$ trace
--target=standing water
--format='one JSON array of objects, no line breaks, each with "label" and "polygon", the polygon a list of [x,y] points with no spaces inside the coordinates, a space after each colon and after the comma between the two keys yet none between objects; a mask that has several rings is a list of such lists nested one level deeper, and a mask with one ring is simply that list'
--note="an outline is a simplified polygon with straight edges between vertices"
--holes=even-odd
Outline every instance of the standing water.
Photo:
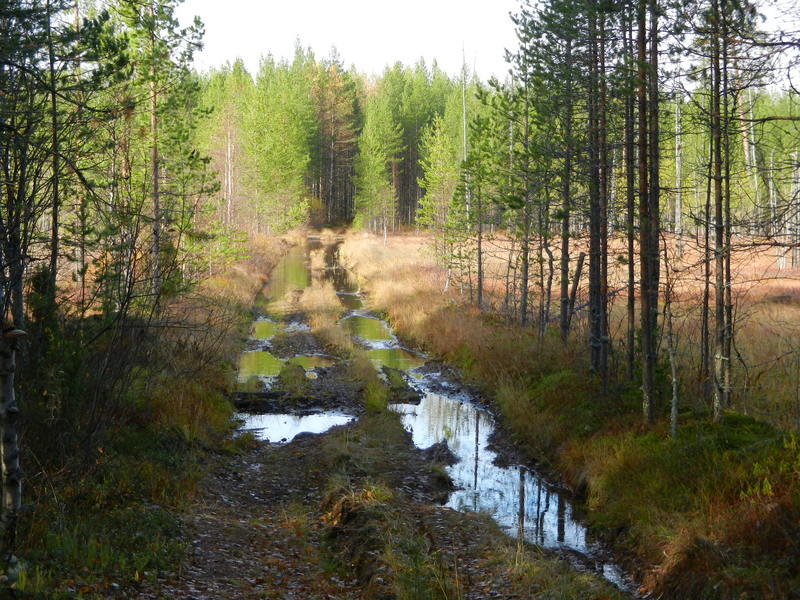
[{"label": "standing water", "polygon": [[[306,246],[294,248],[276,268],[270,283],[259,296],[256,307],[262,314],[253,326],[253,337],[273,335],[283,327],[284,331],[306,330],[308,325],[295,319],[293,306],[305,289],[315,284],[311,266],[311,252],[321,252],[324,260],[323,282],[332,282],[342,306],[342,314],[338,324],[366,353],[376,367],[388,366],[407,372],[409,382],[421,395],[419,404],[392,404],[390,409],[401,414],[403,425],[410,433],[416,446],[423,449],[445,441],[459,461],[446,468],[456,487],[446,504],[455,510],[488,513],[509,535],[565,554],[578,568],[595,570],[624,591],[631,591],[631,582],[617,566],[604,558],[608,554],[599,543],[592,540],[585,527],[576,517],[569,497],[535,471],[524,466],[497,466],[497,455],[490,447],[489,440],[496,427],[493,415],[478,407],[470,395],[452,389],[441,374],[418,371],[425,362],[424,356],[402,345],[386,322],[364,309],[357,282],[338,260],[338,244],[321,245],[318,241],[310,241]],[[333,426],[350,422],[352,416],[329,412],[310,415],[246,415],[245,427],[255,430],[260,438],[274,442],[286,442],[302,431],[323,432]],[[284,363],[262,348],[242,354],[240,380],[256,375],[268,384]],[[317,363],[305,357],[289,359],[310,366]]]},{"label": "standing water", "polygon": [[630,583],[618,567],[604,558],[603,547],[590,540],[586,528],[575,518],[572,504],[564,492],[548,482],[534,470],[518,465],[505,467],[495,464],[498,457],[488,443],[496,427],[493,415],[475,406],[468,394],[460,392],[446,393],[431,391],[442,387],[441,374],[426,374],[410,383],[423,395],[419,405],[397,404],[389,407],[401,414],[404,426],[411,433],[415,445],[423,449],[444,440],[459,462],[446,468],[457,489],[450,496],[446,505],[455,510],[487,513],[510,535],[552,550],[565,551],[576,566],[594,569],[621,589],[629,589]]}]

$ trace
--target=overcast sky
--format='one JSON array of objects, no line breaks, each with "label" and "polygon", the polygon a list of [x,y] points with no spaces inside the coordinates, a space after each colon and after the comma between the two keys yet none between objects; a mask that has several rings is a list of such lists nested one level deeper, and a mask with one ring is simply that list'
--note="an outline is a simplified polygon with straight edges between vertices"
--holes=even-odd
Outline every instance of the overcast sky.
[{"label": "overcast sky", "polygon": [[518,9],[519,0],[405,0],[401,2],[377,0],[186,0],[177,13],[183,23],[188,23],[195,14],[205,23],[204,49],[196,58],[197,69],[204,70],[241,57],[251,73],[257,69],[259,58],[269,53],[278,58],[293,56],[295,41],[298,37],[304,47],[311,47],[318,58],[328,56],[334,45],[347,67],[354,64],[360,72],[380,74],[385,66],[398,60],[411,66],[422,56],[430,66],[433,59],[449,74],[456,74],[461,68],[463,47],[468,68],[474,69],[483,80],[494,74],[503,80],[505,73],[504,50],[517,45],[509,13]]}]

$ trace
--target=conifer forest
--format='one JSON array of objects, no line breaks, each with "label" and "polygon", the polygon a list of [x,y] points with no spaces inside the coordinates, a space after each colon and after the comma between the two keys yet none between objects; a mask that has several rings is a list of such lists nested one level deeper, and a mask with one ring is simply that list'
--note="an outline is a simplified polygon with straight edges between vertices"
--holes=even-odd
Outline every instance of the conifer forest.
[{"label": "conifer forest", "polygon": [[508,17],[516,35],[506,40],[504,72],[486,78],[467,64],[450,72],[433,60],[389,61],[380,73],[368,73],[335,50],[321,55],[299,37],[291,57],[274,52],[266,36],[257,69],[242,58],[198,69],[206,24],[179,18],[182,0],[2,0],[0,15],[0,598],[363,599],[427,600],[588,598],[719,599],[800,598],[800,5],[784,0],[522,0]]}]

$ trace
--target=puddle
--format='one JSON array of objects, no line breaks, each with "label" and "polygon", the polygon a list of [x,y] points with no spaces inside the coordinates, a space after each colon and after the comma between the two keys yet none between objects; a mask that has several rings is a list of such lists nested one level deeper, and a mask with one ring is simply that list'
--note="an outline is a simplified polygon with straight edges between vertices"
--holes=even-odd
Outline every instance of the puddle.
[{"label": "puddle", "polygon": [[396,404],[389,408],[401,414],[404,427],[412,434],[414,445],[423,449],[445,440],[460,462],[446,468],[457,488],[450,497],[446,505],[456,510],[487,513],[512,537],[523,535],[525,540],[549,549],[568,549],[586,557],[588,566],[619,587],[626,587],[624,573],[615,565],[597,557],[600,553],[600,546],[588,539],[586,528],[573,517],[572,505],[562,491],[549,484],[535,472],[521,466],[499,467],[494,464],[496,454],[487,447],[489,437],[494,429],[494,419],[490,414],[473,406],[467,397],[459,394],[446,395],[429,391],[424,378],[414,385],[424,394],[419,405]]},{"label": "puddle", "polygon": [[243,352],[240,356],[239,364],[238,381],[242,383],[246,382],[251,376],[270,377],[274,377],[278,375],[284,363],[270,353],[265,351],[255,351],[251,352]]},{"label": "puddle", "polygon": [[389,329],[383,321],[376,318],[359,315],[351,315],[344,318],[339,324],[352,335],[367,341],[388,341],[394,339]]},{"label": "puddle", "polygon": [[250,336],[252,339],[265,340],[271,339],[275,334],[277,332],[278,324],[273,321],[263,319],[259,319],[252,324]]},{"label": "puddle", "polygon": [[357,310],[363,308],[363,302],[359,294],[356,293],[342,292],[337,291],[337,295],[339,300],[346,309],[351,310]]},{"label": "puddle", "polygon": [[360,291],[360,287],[357,280],[349,271],[341,265],[340,256],[341,241],[336,243],[327,245],[325,249],[324,259],[326,268],[325,275],[326,280],[332,282],[337,292],[346,293],[356,293]]},{"label": "puddle", "polygon": [[257,439],[273,443],[288,443],[301,433],[312,433],[316,434],[323,433],[336,425],[343,425],[353,421],[355,417],[340,413],[329,412],[304,415],[278,414],[240,414],[239,417],[244,420],[243,430],[252,431]]},{"label": "puddle", "polygon": [[375,365],[379,369],[384,366],[400,370],[406,371],[420,367],[425,363],[425,359],[418,355],[402,348],[397,347],[393,348],[384,348],[368,350],[366,354]]},{"label": "puddle", "polygon": [[320,355],[298,355],[288,360],[288,363],[297,364],[307,370],[308,370],[320,367],[328,367],[333,365],[336,361],[333,357]]},{"label": "puddle", "polygon": [[255,300],[255,307],[264,315],[282,316],[295,309],[296,294],[309,286],[311,281],[309,265],[309,251],[307,247],[298,245],[291,248],[286,255],[272,271],[269,282]]}]

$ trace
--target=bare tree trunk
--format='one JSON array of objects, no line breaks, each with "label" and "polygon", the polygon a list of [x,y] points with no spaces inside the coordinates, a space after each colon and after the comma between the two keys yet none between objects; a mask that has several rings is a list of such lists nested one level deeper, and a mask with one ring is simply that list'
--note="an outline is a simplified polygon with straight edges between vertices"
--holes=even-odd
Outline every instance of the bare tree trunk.
[{"label": "bare tree trunk", "polygon": [[60,174],[59,139],[57,103],[57,87],[55,65],[55,52],[52,34],[52,8],[50,0],[47,0],[47,37],[49,70],[51,133],[52,175],[51,237],[50,244],[50,256],[48,284],[46,293],[49,311],[55,311],[55,302],[57,279],[59,247],[59,212],[61,199],[59,194]]},{"label": "bare tree trunk", "polygon": [[570,321],[574,312],[576,303],[577,293],[578,290],[586,255],[584,252],[581,252],[578,257],[569,299],[568,313]]},{"label": "bare tree trunk", "polygon": [[[774,172],[774,150],[770,157],[768,185],[769,201],[769,234],[774,240],[780,233],[780,228],[778,224],[777,207],[777,202]],[[780,247],[776,252],[776,258],[779,259],[782,254]]]},{"label": "bare tree trunk", "polygon": [[752,89],[748,88],[748,107],[749,123],[746,125],[747,129],[743,137],[749,141],[749,154],[748,161],[750,166],[754,189],[754,194],[756,210],[761,214],[761,200],[759,180],[759,170],[756,139],[753,118],[753,107],[754,103],[752,93]]},{"label": "bare tree trunk", "polygon": [[477,270],[477,294],[476,299],[478,308],[483,309],[483,291],[484,281],[483,258],[483,249],[482,245],[483,239],[483,220],[481,196],[479,189],[476,199],[477,209]]},{"label": "bare tree trunk", "polygon": [[598,65],[599,75],[598,132],[597,139],[598,143],[599,205],[600,266],[599,305],[600,312],[599,319],[600,346],[599,367],[603,391],[607,391],[608,385],[608,369],[610,338],[610,332],[608,322],[608,224],[609,168],[607,139],[605,53],[605,13],[599,12],[599,61]]},{"label": "bare tree trunk", "polygon": [[[635,178],[634,153],[635,151],[634,136],[635,117],[634,112],[634,100],[628,93],[625,97],[625,162],[626,184],[626,209],[627,267],[627,349],[626,356],[628,381],[633,381],[635,372],[635,278]],[[629,54],[633,59],[633,28],[631,22],[626,27],[625,39]]]},{"label": "bare tree trunk", "polygon": [[713,143],[711,139],[710,156],[707,169],[706,197],[704,209],[703,243],[704,255],[703,277],[704,281],[701,315],[701,363],[700,374],[702,385],[704,402],[708,402],[710,395],[711,370],[710,349],[710,328],[709,324],[710,310],[711,264],[711,247],[710,238],[712,185]]},{"label": "bare tree trunk", "polygon": [[676,86],[675,97],[675,151],[676,155],[675,162],[676,173],[675,175],[676,183],[674,217],[675,245],[676,258],[681,258],[683,249],[682,197],[683,192],[682,177],[682,137],[681,114],[681,103],[680,92]]},{"label": "bare tree trunk", "polygon": [[[731,180],[731,154],[732,146],[730,136],[730,131],[732,123],[731,94],[732,89],[729,80],[729,39],[727,21],[727,13],[723,13],[721,21],[722,27],[722,68],[723,140],[724,158],[724,234],[725,238],[724,261],[725,274],[724,279],[725,322],[724,335],[724,351],[722,364],[723,374],[723,407],[731,407],[732,373],[732,351],[734,331],[733,321],[732,274],[731,266],[732,252]],[[736,101],[734,97],[733,106],[735,107]]]},{"label": "bare tree trunk", "polygon": [[[468,151],[467,122],[468,122],[467,113],[466,91],[467,69],[464,55],[462,58],[462,141],[462,160],[466,162]],[[469,186],[467,184],[465,192],[465,197],[467,217],[469,222],[471,208],[471,198]],[[463,55],[463,47],[462,54]]]},{"label": "bare tree trunk", "polygon": [[602,276],[601,214],[602,210],[602,168],[600,154],[599,109],[598,94],[600,85],[598,72],[599,68],[597,25],[597,14],[592,10],[589,16],[589,73],[588,123],[589,198],[589,320],[590,372],[604,379],[602,371]]},{"label": "bare tree trunk", "polygon": [[660,261],[660,146],[660,127],[659,114],[660,110],[658,48],[659,39],[658,18],[659,13],[658,0],[649,0],[650,26],[648,80],[649,106],[649,134],[648,189],[649,239],[647,256],[649,260],[649,280],[647,292],[649,296],[648,336],[649,370],[649,385],[651,389],[651,420],[655,411],[656,396],[655,379],[655,372],[658,356],[657,340],[658,336]]},{"label": "bare tree trunk", "polygon": [[[569,310],[569,264],[571,200],[572,150],[572,121],[573,117],[572,94],[572,78],[569,74],[565,82],[564,99],[564,114],[563,119],[565,155],[562,176],[561,250],[560,263],[560,330],[562,341],[566,342],[569,334],[570,315]],[[572,39],[566,39],[565,61],[569,66],[571,62]]]},{"label": "bare tree trunk", "polygon": [[162,283],[161,278],[160,259],[161,213],[159,188],[158,117],[158,88],[156,80],[157,72],[156,34],[155,29],[155,10],[152,0],[149,4],[149,15],[152,20],[150,35],[152,61],[149,86],[150,96],[151,160],[153,221],[152,225],[152,247],[151,251],[152,267],[152,289],[155,303],[159,297]]},{"label": "bare tree trunk", "polygon": [[719,21],[720,17],[719,0],[712,0],[712,10],[716,25],[712,35],[711,62],[712,71],[711,128],[713,151],[714,175],[714,220],[715,242],[714,254],[715,262],[715,366],[713,416],[715,422],[719,420],[725,407],[724,386],[724,376],[725,316],[724,291],[725,281],[724,238],[725,234],[723,209],[724,203],[723,195],[721,111],[720,95],[721,91],[720,46]]},{"label": "bare tree trunk", "polygon": [[230,124],[228,124],[228,128],[226,132],[226,153],[225,178],[226,222],[229,228],[232,227],[232,189],[233,185],[232,180],[232,171],[233,147],[231,138],[232,134],[230,130]]},{"label": "bare tree trunk", "polygon": [[[531,222],[530,207],[531,202],[528,177],[529,167],[527,162],[523,165],[524,181],[524,204],[522,209],[523,227],[521,245],[521,259],[522,263],[520,303],[520,322],[524,327],[528,323],[528,296]],[[529,84],[527,79],[524,84],[525,88],[523,143],[527,153],[528,146],[530,142],[529,101]]]},{"label": "bare tree trunk", "polygon": [[513,280],[516,276],[516,272],[513,266],[515,263],[515,240],[513,235],[510,240],[510,244],[507,259],[505,281],[504,310],[507,316],[512,315],[511,304],[512,304],[511,299],[514,281]]},{"label": "bare tree trunk", "polygon": [[530,260],[530,231],[531,227],[529,209],[529,198],[526,197],[525,204],[523,208],[523,228],[521,244],[521,279],[520,284],[521,288],[520,293],[520,322],[524,327],[528,322],[528,308]]},{"label": "bare tree trunk", "polygon": [[17,341],[25,335],[24,331],[4,324],[0,341],[0,416],[2,467],[2,512],[0,516],[0,542],[2,546],[2,558],[7,576],[12,579],[16,568],[17,560],[14,554],[16,547],[16,535],[18,515],[21,506],[22,490],[22,474],[18,441],[17,423],[19,412],[15,394],[15,381]]},{"label": "bare tree trunk", "polygon": [[[665,296],[665,311],[667,334],[667,348],[671,374],[672,394],[671,399],[670,422],[671,436],[674,441],[677,437],[678,416],[679,382],[677,372],[677,361],[674,335],[672,305],[672,284],[667,274],[667,280]],[[664,252],[665,264],[667,263],[667,251],[665,246]]]},{"label": "bare tree trunk", "polygon": [[792,221],[793,225],[791,234],[792,252],[792,268],[795,269],[800,265],[800,164],[798,161],[798,151],[792,152],[793,171],[792,182],[791,203],[793,211]]},{"label": "bare tree trunk", "polygon": [[649,174],[653,171],[648,168],[649,147],[648,142],[648,119],[650,106],[648,102],[648,83],[650,76],[647,60],[647,0],[639,0],[637,11],[638,34],[637,39],[638,76],[637,89],[638,119],[638,160],[639,182],[639,205],[641,282],[640,286],[641,308],[642,382],[644,420],[648,423],[652,422],[654,414],[655,374],[655,333],[652,328],[653,296],[652,289],[655,279],[652,269],[652,231],[654,227],[650,195],[652,187],[648,185]]},{"label": "bare tree trunk", "polygon": [[543,336],[546,328],[546,327],[550,320],[550,315],[552,299],[552,289],[555,270],[554,267],[554,255],[549,244],[549,235],[545,241],[544,248],[548,258],[547,263],[548,267],[547,272],[547,278],[545,288],[545,297],[543,321],[544,327],[542,334]]}]

